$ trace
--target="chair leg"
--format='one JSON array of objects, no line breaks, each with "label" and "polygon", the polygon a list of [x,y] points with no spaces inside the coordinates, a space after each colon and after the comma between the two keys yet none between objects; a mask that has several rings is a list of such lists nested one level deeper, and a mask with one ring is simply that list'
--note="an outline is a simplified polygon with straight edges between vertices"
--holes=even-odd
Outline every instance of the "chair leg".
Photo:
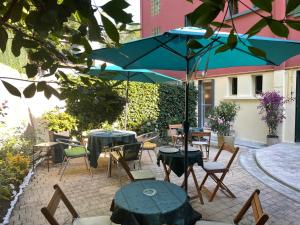
[{"label": "chair leg", "polygon": [[67,158],[67,161],[63,169],[59,180],[61,181],[62,180],[62,176],[63,176],[67,166],[68,166],[70,160],[71,159]]},{"label": "chair leg", "polygon": [[110,161],[108,161],[107,176],[108,178],[111,177],[112,163],[112,157],[110,153],[109,154],[109,159],[108,160]]},{"label": "chair leg", "polygon": [[147,150],[149,156],[152,163],[153,163],[153,161],[152,157],[150,153],[150,150]]},{"label": "chair leg", "polygon": [[201,183],[199,188],[201,192],[203,186],[205,183],[208,177],[208,173],[207,172],[202,182]]},{"label": "chair leg", "polygon": [[199,198],[199,199],[202,205],[203,204],[204,204],[203,198],[201,193],[201,189],[200,191],[196,175],[195,174],[193,167],[192,166],[190,170],[194,181],[194,182]]},{"label": "chair leg", "polygon": [[86,166],[90,173],[91,177],[93,177],[92,171],[91,168],[89,164],[89,162],[87,157],[84,157],[85,162]]},{"label": "chair leg", "polygon": [[66,160],[67,162],[67,157],[65,156],[61,164],[61,166],[58,172],[58,174],[59,176],[63,168],[63,166],[65,162]]}]

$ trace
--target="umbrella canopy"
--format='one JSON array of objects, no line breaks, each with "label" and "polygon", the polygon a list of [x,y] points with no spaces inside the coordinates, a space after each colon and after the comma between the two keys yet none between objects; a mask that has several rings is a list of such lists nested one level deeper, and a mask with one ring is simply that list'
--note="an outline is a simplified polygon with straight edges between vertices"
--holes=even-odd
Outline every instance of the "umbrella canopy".
[{"label": "umbrella canopy", "polygon": [[101,78],[109,80],[126,81],[130,81],[148,83],[154,83],[152,84],[161,83],[172,83],[176,82],[181,83],[181,81],[175,78],[159,73],[150,70],[144,69],[122,69],[121,67],[114,65],[108,65],[110,66],[106,66],[105,70],[101,72],[101,68],[93,67],[92,67],[88,73],[90,75],[99,75],[99,78]]},{"label": "umbrella canopy", "polygon": [[90,75],[94,75],[99,76],[99,78],[110,80],[125,81],[127,81],[126,86],[126,96],[125,119],[125,130],[127,129],[128,115],[128,102],[129,96],[128,98],[129,82],[132,81],[139,82],[156,84],[157,83],[181,83],[181,81],[175,78],[158,73],[150,70],[144,69],[122,69],[121,67],[114,65],[108,65],[110,66],[106,66],[104,71],[100,70],[102,69],[97,67],[92,67],[88,73]]},{"label": "umbrella canopy", "polygon": [[[198,58],[201,57],[201,61],[197,67],[197,70],[211,69],[244,66],[274,65],[278,65],[287,59],[300,53],[300,42],[279,39],[256,36],[250,37],[248,40],[247,35],[238,35],[241,40],[233,50],[215,54],[216,49],[226,43],[229,33],[223,32],[213,35],[209,39],[204,38],[205,30],[192,27],[185,27],[172,30],[161,35],[156,36],[135,41],[124,44],[119,48],[107,48],[94,50],[91,56],[92,58],[104,60],[118,65],[126,69],[130,68],[132,69],[136,68],[157,69],[169,70],[186,71],[187,67],[187,60],[189,61],[188,65],[190,69],[194,66]],[[186,44],[189,39],[195,39],[202,44],[203,47],[195,51],[196,55],[190,56],[186,48]],[[255,47],[260,49],[266,53],[266,58],[256,56],[248,50],[248,46]]]},{"label": "umbrella canopy", "polygon": [[[107,48],[94,50],[90,58],[104,60],[118,65],[126,69],[134,69],[138,68],[186,71],[187,80],[192,71],[242,66],[278,65],[289,58],[300,53],[300,42],[279,39],[256,36],[248,38],[248,35],[238,35],[240,40],[237,44],[234,49],[216,54],[217,49],[221,46],[227,43],[227,39],[230,34],[225,32],[219,32],[206,39],[205,36],[206,30],[193,27],[186,27],[171,30],[160,35],[131,42],[124,44],[119,48]],[[184,123],[185,143],[185,171],[184,186],[187,191],[187,165],[188,143],[188,133],[189,129],[188,116],[188,100],[189,82],[185,82],[186,87],[185,102],[185,119]],[[201,44],[199,48],[192,51],[187,46],[190,39],[195,39]],[[257,56],[251,52],[251,48],[258,48],[265,52],[266,57]]]}]

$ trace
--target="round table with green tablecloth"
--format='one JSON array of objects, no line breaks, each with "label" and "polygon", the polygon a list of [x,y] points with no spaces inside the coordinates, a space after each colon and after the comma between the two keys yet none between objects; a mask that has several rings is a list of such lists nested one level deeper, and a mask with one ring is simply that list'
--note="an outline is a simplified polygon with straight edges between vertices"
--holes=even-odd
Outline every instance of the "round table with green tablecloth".
[{"label": "round table with green tablecloth", "polygon": [[114,130],[110,131],[102,130],[97,130],[90,132],[88,135],[88,142],[87,149],[88,149],[90,153],[89,157],[90,161],[90,165],[95,168],[96,168],[98,164],[97,163],[98,158],[101,152],[104,147],[111,147],[115,145],[127,144],[136,142],[136,133],[132,131]]},{"label": "round table with green tablecloth", "polygon": [[125,225],[160,225],[164,224],[191,225],[201,218],[201,214],[193,210],[188,200],[186,192],[177,185],[163,181],[151,180],[145,180],[143,181],[137,181],[124,186],[117,191],[115,195],[111,220],[115,223]]}]

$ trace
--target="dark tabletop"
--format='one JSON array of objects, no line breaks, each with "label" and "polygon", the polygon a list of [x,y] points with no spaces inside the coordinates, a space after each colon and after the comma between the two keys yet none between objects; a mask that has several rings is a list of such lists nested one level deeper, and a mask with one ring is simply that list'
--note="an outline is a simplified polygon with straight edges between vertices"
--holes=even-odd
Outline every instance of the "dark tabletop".
[{"label": "dark tabletop", "polygon": [[88,144],[87,149],[88,149],[90,153],[89,157],[90,161],[90,165],[95,168],[97,167],[97,161],[100,154],[103,148],[107,146],[110,147],[116,145],[133,143],[136,142],[136,136],[135,132],[129,131],[118,131],[116,130],[112,131],[108,131],[98,130],[92,132],[88,134]]},{"label": "dark tabletop", "polygon": [[[158,151],[157,160],[158,165],[160,165],[160,161],[164,162],[165,164],[169,166],[172,171],[179,177],[183,175],[184,173],[184,152],[185,151],[181,150],[176,153],[164,153],[160,151]],[[186,166],[191,166],[195,164],[196,162],[199,166],[203,166],[203,162],[202,153],[201,151],[189,151],[188,154],[188,165]]]},{"label": "dark tabletop", "polygon": [[153,180],[146,180],[142,181],[139,181],[128,184],[119,189],[115,195],[113,212],[111,218],[113,222],[124,225],[160,225],[164,224],[191,225],[201,218],[201,215],[193,210],[189,202],[185,191],[178,186],[169,182]]}]

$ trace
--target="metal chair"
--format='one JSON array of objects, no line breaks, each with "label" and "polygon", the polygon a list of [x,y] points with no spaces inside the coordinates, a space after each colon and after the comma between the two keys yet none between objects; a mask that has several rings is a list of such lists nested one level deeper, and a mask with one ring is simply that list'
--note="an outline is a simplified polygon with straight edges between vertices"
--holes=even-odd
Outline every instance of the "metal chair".
[{"label": "metal chair", "polygon": [[238,225],[241,220],[246,213],[249,208],[252,207],[253,213],[254,221],[253,225],[264,225],[270,217],[265,213],[263,211],[259,197],[260,192],[258,189],[254,191],[250,197],[243,206],[239,212],[235,217],[233,221],[233,223],[228,223],[212,221],[206,221],[202,220],[195,223],[197,224],[194,225],[231,225],[233,224]]},{"label": "metal chair", "polygon": [[111,152],[112,159],[117,161],[118,164],[121,164],[125,171],[131,181],[146,180],[152,179],[151,180],[155,179],[155,175],[149,170],[140,170],[142,169],[136,170],[130,170],[130,169],[127,163],[124,152],[127,150],[124,151],[124,146],[116,146],[112,149],[114,150]]},{"label": "metal chair", "polygon": [[89,152],[86,148],[85,146],[80,145],[80,142],[73,140],[66,139],[62,138],[58,138],[57,141],[60,145],[60,146],[63,150],[64,154],[64,158],[59,171],[59,174],[61,174],[60,178],[60,182],[68,165],[71,159],[73,159],[83,157],[85,161],[86,166],[90,173],[91,177],[93,176],[92,171],[89,165],[89,160],[88,158]]},{"label": "metal chair", "polygon": [[[228,173],[233,161],[239,150],[239,148],[233,146],[226,143],[224,143],[219,150],[216,155],[213,161],[211,162],[204,162],[203,168],[206,173],[206,174],[200,186],[200,192],[204,186],[204,185],[209,175],[216,183],[216,187],[211,194],[210,192],[209,201],[213,200],[219,188],[226,194],[228,194],[230,197],[235,198],[235,196],[230,190],[223,182],[224,179],[227,174]],[[227,164],[227,165],[217,161],[222,151],[226,151],[232,154]],[[220,178],[215,174],[221,174]],[[206,188],[204,189],[209,192]]]},{"label": "metal chair", "polygon": [[184,140],[184,139],[183,135],[178,133],[178,129],[183,129],[182,124],[171,124],[169,125],[168,136],[170,136],[172,140],[173,146],[175,146],[179,145],[179,140],[182,144]]},{"label": "metal chair", "polygon": [[80,217],[76,210],[74,208],[71,203],[66,196],[59,186],[56,184],[54,187],[55,191],[50,201],[47,206],[42,208],[41,211],[47,220],[51,225],[59,225],[58,221],[55,219],[54,215],[57,209],[60,202],[61,201],[63,202],[71,214],[72,216],[72,224],[75,225],[110,225],[115,224],[110,221],[110,217],[108,216],[104,216],[84,217]]},{"label": "metal chair", "polygon": [[202,148],[203,146],[206,153],[206,157],[204,157],[204,159],[208,159],[209,157],[210,144],[211,136],[211,132],[193,132],[191,133],[191,137],[192,143],[191,141],[192,146],[197,146],[199,147],[201,152],[203,153],[203,148]]},{"label": "metal chair", "polygon": [[142,143],[141,147],[140,158],[140,164],[141,166],[141,162],[143,151],[147,151],[151,162],[153,162],[152,155],[151,157],[150,151],[154,151],[157,146],[156,142],[155,144],[154,142],[158,139],[159,135],[159,133],[157,132],[150,132],[141,135],[137,137],[137,141]]}]

